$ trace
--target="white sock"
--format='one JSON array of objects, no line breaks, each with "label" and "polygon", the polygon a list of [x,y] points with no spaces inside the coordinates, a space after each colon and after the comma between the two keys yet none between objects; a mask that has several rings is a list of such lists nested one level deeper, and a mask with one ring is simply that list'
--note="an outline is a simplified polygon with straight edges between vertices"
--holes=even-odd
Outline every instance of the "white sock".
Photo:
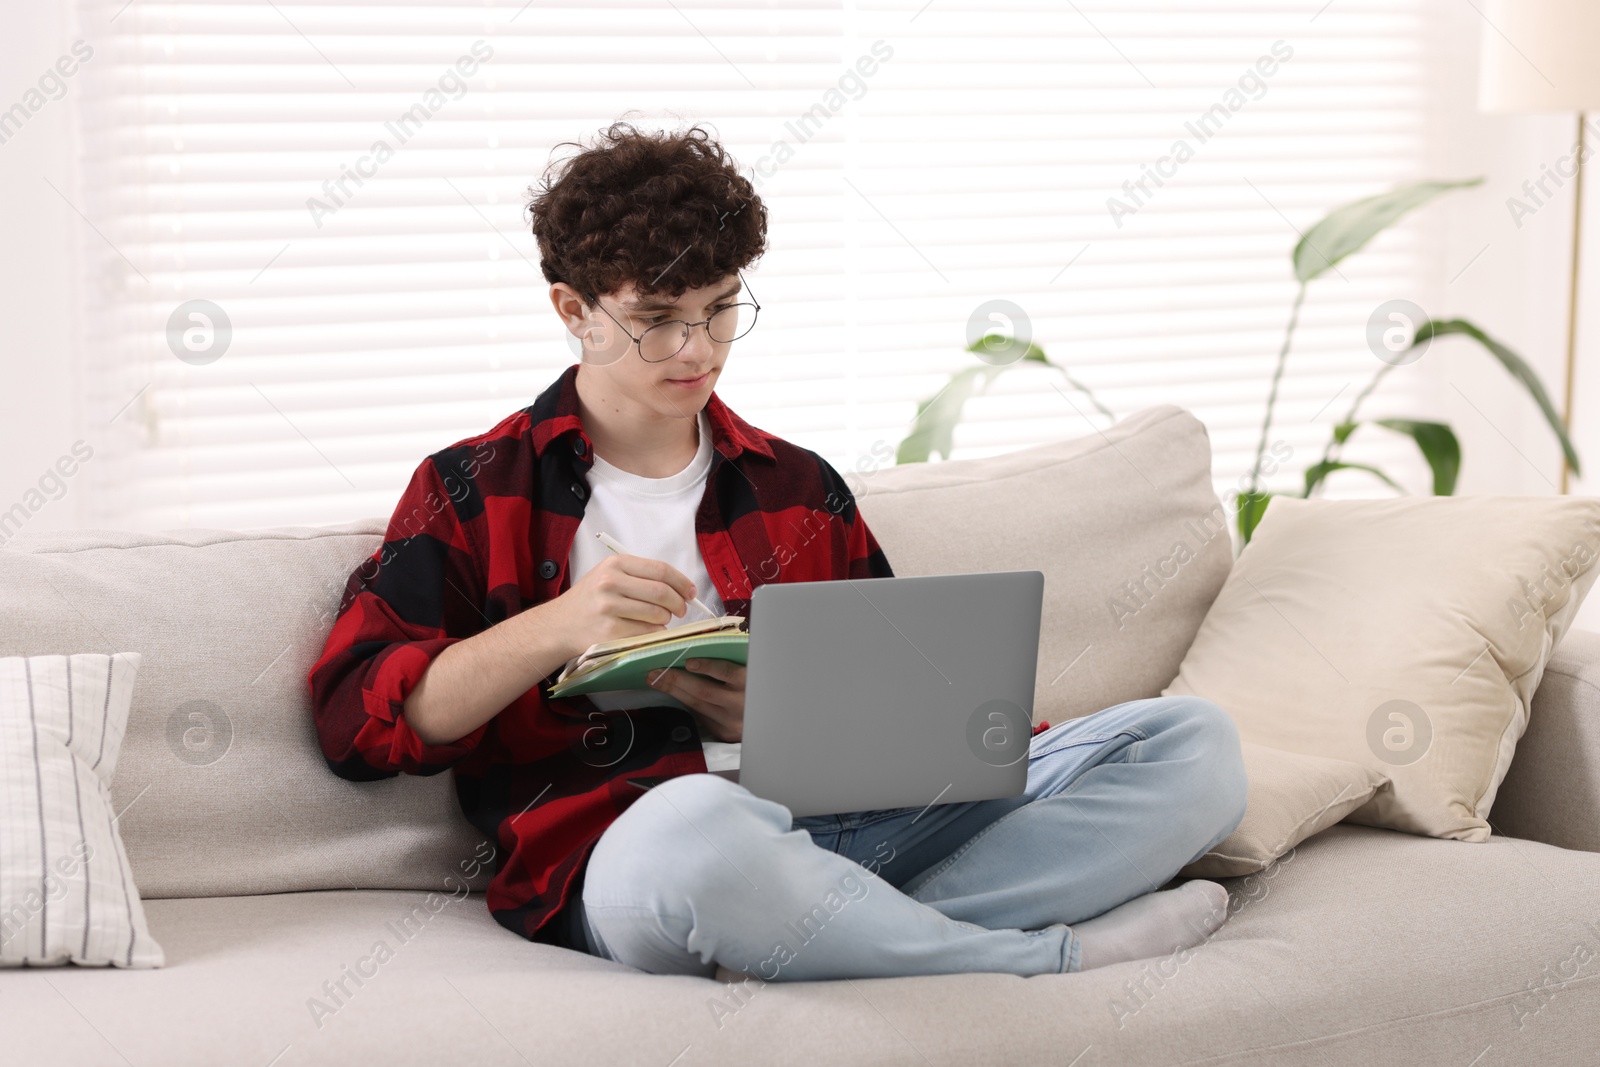
[{"label": "white sock", "polygon": [[1080,940],[1080,970],[1164,955],[1202,943],[1228,919],[1228,895],[1226,889],[1214,881],[1192,880],[1173,890],[1147,893],[1072,928]]}]

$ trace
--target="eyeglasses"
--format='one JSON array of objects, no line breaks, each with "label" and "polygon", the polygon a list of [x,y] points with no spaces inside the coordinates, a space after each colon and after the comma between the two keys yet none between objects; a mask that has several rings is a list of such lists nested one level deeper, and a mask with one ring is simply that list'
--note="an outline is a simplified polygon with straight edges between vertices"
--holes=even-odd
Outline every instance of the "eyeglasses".
[{"label": "eyeglasses", "polygon": [[[709,337],[715,343],[728,344],[748,334],[754,327],[761,307],[751,291],[751,302],[736,303],[717,310],[708,319],[692,323],[679,319],[671,319],[651,326],[636,337],[594,297],[591,301],[616,323],[638,348],[641,356],[646,362],[656,363],[671,359],[686,345],[693,327],[705,326]],[[748,286],[740,272],[740,281],[748,292]]]}]

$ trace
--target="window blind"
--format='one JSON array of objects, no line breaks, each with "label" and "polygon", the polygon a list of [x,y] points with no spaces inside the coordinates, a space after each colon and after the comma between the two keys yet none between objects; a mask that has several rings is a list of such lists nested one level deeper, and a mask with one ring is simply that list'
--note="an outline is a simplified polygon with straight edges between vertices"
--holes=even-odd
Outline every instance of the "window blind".
[{"label": "window blind", "polygon": [[[549,306],[523,197],[565,141],[584,139],[620,116],[651,126],[707,122],[754,180],[771,214],[770,251],[748,278],[764,309],[759,327],[735,346],[718,393],[751,422],[820,452],[865,489],[907,431],[916,406],[977,358],[963,351],[972,319],[1020,327],[1117,417],[1162,402],[1189,408],[1209,427],[1219,493],[1247,474],[1294,290],[1288,257],[1299,233],[1334,205],[1425,174],[1433,102],[1422,0],[1341,0],[1329,11],[1277,0],[1096,2],[605,0],[583,3],[118,3],[80,6],[81,34],[97,51],[82,73],[83,176],[76,191],[88,298],[83,345],[92,380],[97,521],[130,528],[320,524],[386,514],[421,457],[525,407],[575,356]],[[1416,218],[1312,285],[1278,402],[1277,454],[1292,456],[1268,482],[1289,488],[1378,363],[1364,341],[1367,315],[1396,296],[1431,306],[1441,271],[1425,218]],[[1111,421],[1050,369],[1015,367],[968,403],[951,458],[976,457],[1097,431]],[[1372,440],[1349,453],[1425,483],[1403,442]],[[1421,380],[1397,372],[1376,402],[1405,405]],[[1335,492],[1369,490],[1351,473]]]}]

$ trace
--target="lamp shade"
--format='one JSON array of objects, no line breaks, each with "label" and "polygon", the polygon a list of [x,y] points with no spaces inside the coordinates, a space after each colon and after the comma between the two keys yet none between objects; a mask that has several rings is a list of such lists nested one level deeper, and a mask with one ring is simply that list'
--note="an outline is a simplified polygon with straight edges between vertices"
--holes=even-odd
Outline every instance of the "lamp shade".
[{"label": "lamp shade", "polygon": [[1492,0],[1483,7],[1482,55],[1479,108],[1489,112],[1579,111],[1600,110],[1600,0]]}]

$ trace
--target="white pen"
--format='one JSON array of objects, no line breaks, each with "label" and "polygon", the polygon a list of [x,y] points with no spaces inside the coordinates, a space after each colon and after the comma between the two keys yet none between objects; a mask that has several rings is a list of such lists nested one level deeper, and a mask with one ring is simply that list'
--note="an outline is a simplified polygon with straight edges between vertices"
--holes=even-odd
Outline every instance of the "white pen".
[{"label": "white pen", "polygon": [[[595,535],[602,545],[617,554],[632,554],[606,532],[597,532]],[[690,599],[690,603],[711,618],[719,617],[704,603],[696,596]]]}]

